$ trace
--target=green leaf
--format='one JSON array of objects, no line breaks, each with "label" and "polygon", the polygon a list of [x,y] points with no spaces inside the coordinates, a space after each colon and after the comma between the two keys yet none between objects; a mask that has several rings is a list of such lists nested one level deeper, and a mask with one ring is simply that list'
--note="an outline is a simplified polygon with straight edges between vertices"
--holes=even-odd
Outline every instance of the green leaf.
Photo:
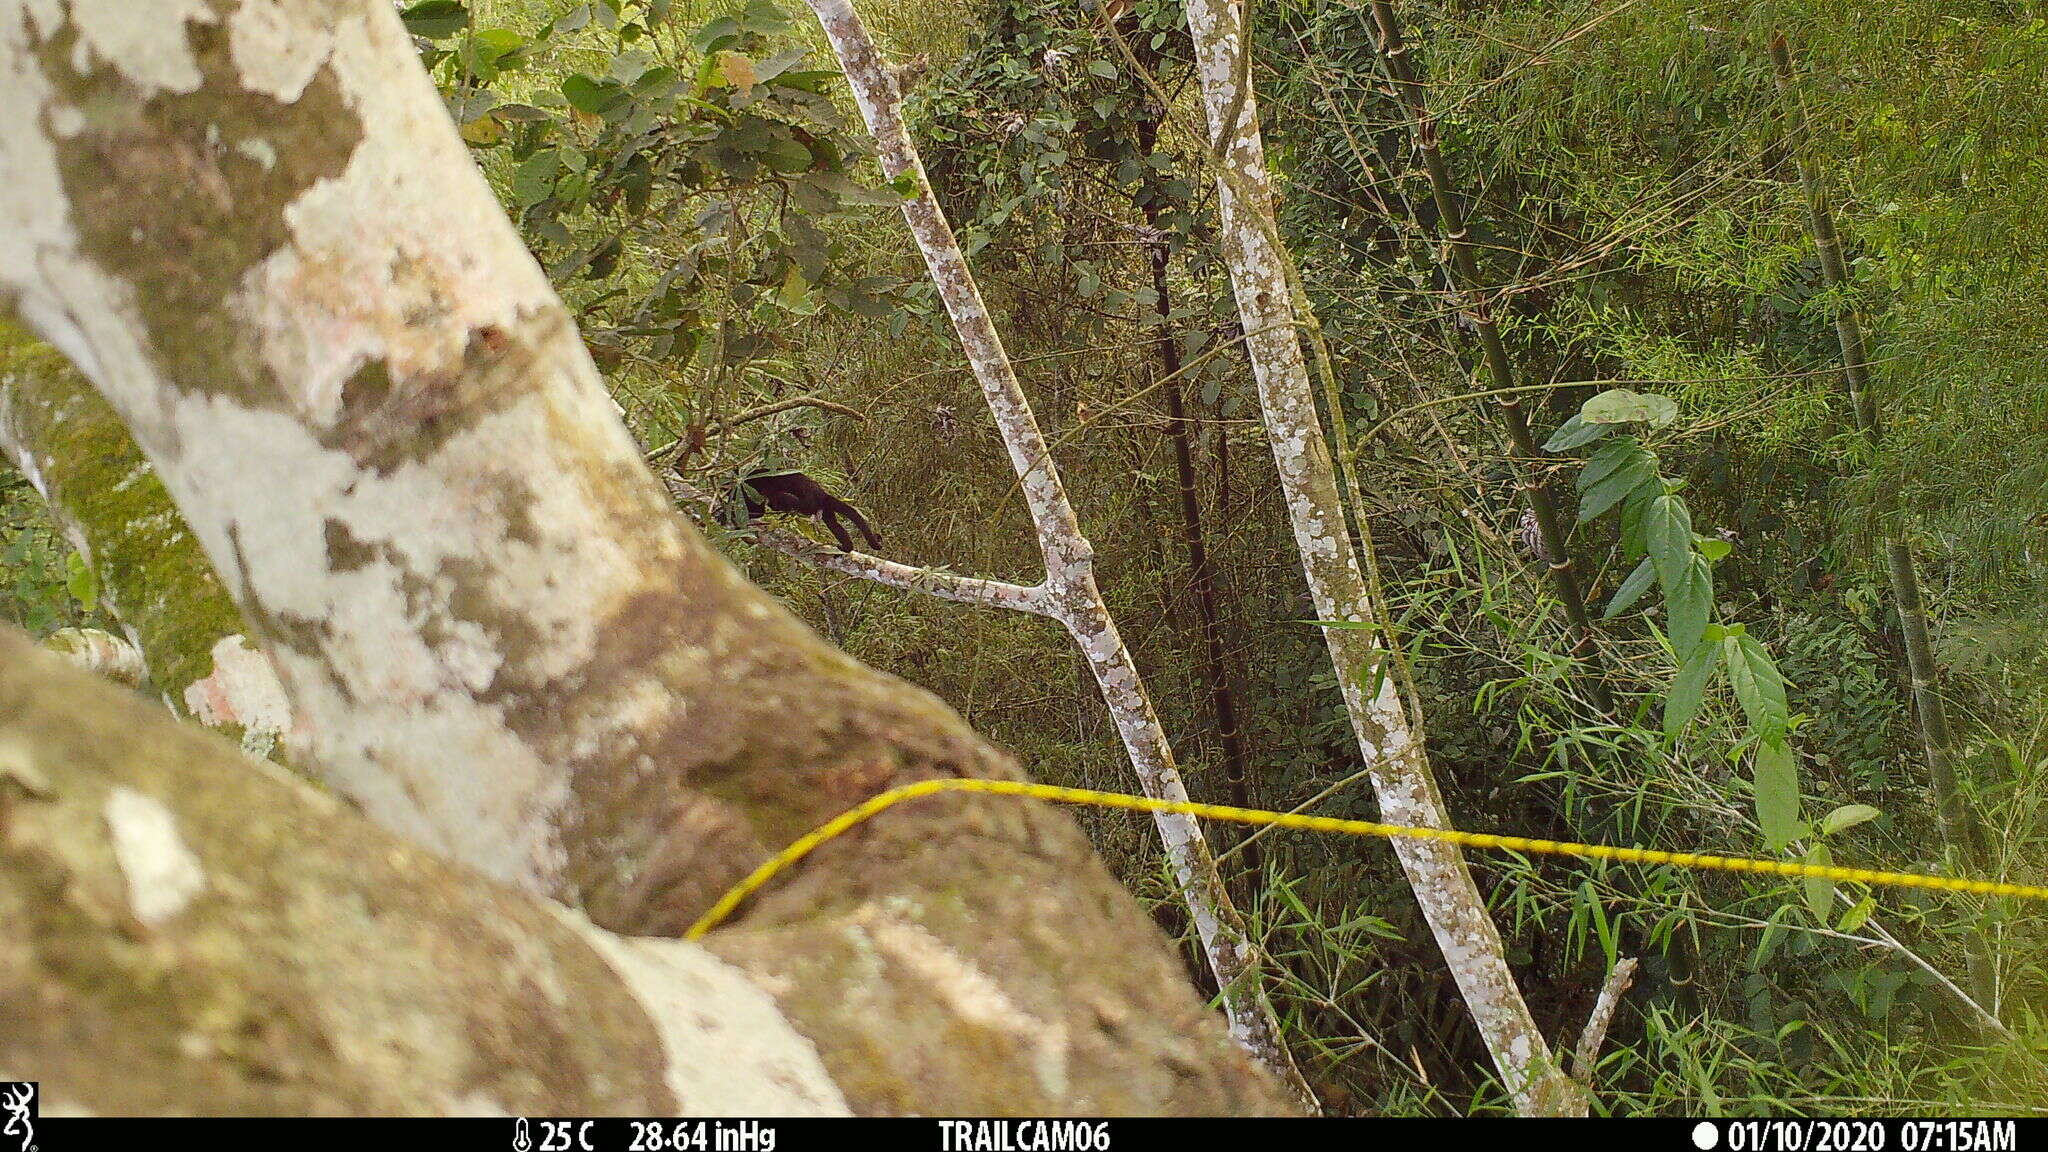
[{"label": "green leaf", "polygon": [[1692,546],[1694,538],[1688,509],[1684,502],[1669,492],[1653,498],[1649,503],[1643,521],[1645,547],[1649,557],[1655,563],[1659,579],[1668,595],[1684,580],[1694,558]]},{"label": "green leaf", "polygon": [[1089,62],[1086,69],[1095,76],[1107,79],[1115,79],[1119,74],[1118,70],[1114,64],[1107,60],[1097,58]]},{"label": "green leaf", "polygon": [[1590,456],[1581,471],[1578,483],[1581,490],[1598,484],[1628,464],[1644,451],[1634,439],[1622,438],[1603,445]]},{"label": "green leaf", "polygon": [[1628,609],[1649,587],[1656,576],[1652,561],[1646,557],[1621,584],[1603,612],[1602,619],[1610,619]]},{"label": "green leaf", "polygon": [[692,46],[700,53],[707,54],[737,41],[740,37],[740,26],[738,20],[730,16],[720,16],[704,24],[692,38]]},{"label": "green leaf", "polygon": [[1843,914],[1837,926],[1837,930],[1843,932],[1853,932],[1861,928],[1875,910],[1876,902],[1874,898],[1866,896]]},{"label": "green leaf", "polygon": [[1881,815],[1880,810],[1869,805],[1856,803],[1839,806],[1828,813],[1820,822],[1820,833],[1824,836],[1832,836],[1844,830],[1877,818]]},{"label": "green leaf", "polygon": [[1745,634],[1732,634],[1722,642],[1727,659],[1729,682],[1752,726],[1767,739],[1781,738],[1789,723],[1789,710],[1785,683],[1769,653],[1756,639]]},{"label": "green leaf", "polygon": [[88,614],[96,608],[99,587],[96,574],[80,553],[73,551],[66,556],[67,575],[65,585],[71,595]]},{"label": "green leaf", "polygon": [[524,162],[514,173],[510,187],[516,204],[521,210],[543,201],[552,193],[555,179],[560,169],[560,154],[552,149],[537,153]]},{"label": "green leaf", "polygon": [[492,28],[478,31],[473,38],[475,42],[487,49],[494,55],[502,55],[515,51],[524,46],[526,40],[517,31],[505,28]]},{"label": "green leaf", "polygon": [[1760,971],[1768,962],[1788,933],[1782,923],[1782,919],[1789,911],[1789,907],[1781,907],[1773,912],[1768,919],[1751,962],[1751,969]]},{"label": "green leaf", "polygon": [[1664,727],[1667,738],[1675,739],[1702,704],[1709,677],[1718,664],[1718,647],[1702,643],[1691,650],[1684,660],[1667,696],[1664,714]]},{"label": "green leaf", "polygon": [[1582,446],[1605,437],[1615,430],[1612,425],[1588,423],[1575,414],[1555,431],[1542,447],[1548,452],[1559,452]]},{"label": "green leaf", "polygon": [[1582,406],[1580,415],[1587,423],[1610,424],[1641,422],[1660,427],[1670,424],[1678,415],[1677,404],[1669,398],[1653,394],[1641,394],[1625,389],[1613,389],[1590,398]]},{"label": "green leaf", "polygon": [[1642,486],[1656,481],[1656,458],[1632,440],[1619,440],[1605,445],[1590,459],[1580,478],[1581,502],[1577,520],[1582,524],[1600,515]]},{"label": "green leaf", "polygon": [[[1829,923],[1835,888],[1833,881],[1812,877],[1803,877],[1802,882],[1808,910],[1820,924]],[[1804,863],[1820,867],[1829,867],[1833,865],[1832,855],[1825,844],[1816,843],[1809,848],[1805,855]]]},{"label": "green leaf", "polygon": [[1799,837],[1803,830],[1799,817],[1800,798],[1795,757],[1784,740],[1764,739],[1756,745],[1752,782],[1757,816],[1767,848],[1772,851],[1782,850]]},{"label": "green leaf", "polygon": [[493,110],[494,116],[501,120],[511,122],[540,122],[554,119],[549,113],[542,109],[526,104],[513,103],[500,105]]},{"label": "green leaf", "polygon": [[469,26],[471,17],[464,0],[421,0],[400,11],[401,18],[410,34],[429,40],[443,39]]},{"label": "green leaf", "polygon": [[776,53],[756,63],[754,68],[756,83],[765,83],[787,72],[809,55],[809,49],[802,47],[792,47]]},{"label": "green leaf", "polygon": [[1712,580],[1704,560],[1694,555],[1690,560],[1679,583],[1665,587],[1666,631],[1675,654],[1689,654],[1701,643],[1710,620],[1712,609]]},{"label": "green leaf", "polygon": [[627,96],[624,87],[615,81],[597,79],[579,72],[564,79],[559,88],[572,107],[592,115],[601,115],[616,108]]},{"label": "green leaf", "polygon": [[749,0],[741,18],[742,25],[746,31],[765,36],[776,35],[790,31],[791,23],[787,14],[771,0]]}]

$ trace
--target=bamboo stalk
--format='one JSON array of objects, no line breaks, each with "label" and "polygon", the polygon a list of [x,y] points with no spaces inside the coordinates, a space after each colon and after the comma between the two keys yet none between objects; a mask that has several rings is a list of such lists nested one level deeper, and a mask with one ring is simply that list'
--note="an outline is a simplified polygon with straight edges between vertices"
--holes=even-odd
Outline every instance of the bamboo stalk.
[{"label": "bamboo stalk", "polygon": [[1540,469],[1547,456],[1534,441],[1515,383],[1515,372],[1481,283],[1477,259],[1421,83],[1409,59],[1410,53],[1389,0],[1372,0],[1372,11],[1380,31],[1383,60],[1408,120],[1409,131],[1422,158],[1439,217],[1437,230],[1451,253],[1445,271],[1454,303],[1476,333],[1497,398],[1496,405],[1515,455],[1520,488],[1536,519],[1554,589],[1565,611],[1574,639],[1573,654],[1591,666],[1592,674],[1585,679],[1589,697],[1602,712],[1612,713],[1614,704],[1604,680],[1594,626],[1568,550],[1567,535]]},{"label": "bamboo stalk", "polygon": [[[1181,520],[1181,536],[1203,644],[1202,673],[1211,702],[1231,803],[1243,807],[1251,807],[1249,759],[1237,714],[1236,700],[1227,675],[1228,663],[1215,592],[1215,575],[1203,524],[1189,418],[1180,377],[1183,366],[1173,327],[1169,323],[1173,311],[1169,280],[1170,250],[1159,228],[1160,212],[1155,202],[1140,207],[1153,239],[1148,257],[1161,333],[1155,347],[1162,371],[1162,392],[1169,419],[1168,434],[1174,455]],[[1159,121],[1151,118],[1138,124],[1137,141],[1141,152],[1149,153],[1156,144]],[[1243,853],[1246,869],[1256,876],[1261,866],[1257,844],[1247,844]]]},{"label": "bamboo stalk", "polygon": [[[1934,654],[1914,553],[1902,530],[1894,530],[1885,544],[1888,575],[1904,641],[1916,728],[1921,741],[1946,852],[1963,872],[1982,872],[1988,864],[1988,841],[1981,818],[1965,797],[1954,768],[1954,736],[1939,689],[1939,667]],[[1786,38],[1775,32],[1768,48],[1791,128],[1789,142],[1806,203],[1809,230],[1819,252],[1825,279],[1842,300],[1834,318],[1848,402],[1855,426],[1872,450],[1882,445],[1884,434],[1871,388],[1867,347],[1859,318],[1847,295],[1851,283],[1822,173],[1810,158],[1810,131]],[[1994,1014],[1997,1010],[1996,966],[1986,936],[1971,934],[1966,949],[1973,998]]]}]

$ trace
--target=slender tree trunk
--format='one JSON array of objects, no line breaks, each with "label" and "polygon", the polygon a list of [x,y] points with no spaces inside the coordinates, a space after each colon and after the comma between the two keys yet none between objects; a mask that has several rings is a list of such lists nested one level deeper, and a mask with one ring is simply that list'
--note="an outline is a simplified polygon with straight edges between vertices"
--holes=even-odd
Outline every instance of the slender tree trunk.
[{"label": "slender tree trunk", "polygon": [[1568,548],[1568,538],[1541,470],[1546,456],[1534,440],[1515,383],[1514,370],[1485,291],[1468,230],[1439,141],[1436,126],[1389,0],[1372,0],[1372,10],[1380,32],[1382,54],[1394,88],[1408,118],[1410,133],[1421,155],[1439,214],[1439,233],[1451,256],[1445,271],[1454,301],[1478,338],[1493,386],[1499,393],[1495,403],[1513,449],[1522,491],[1537,523],[1554,589],[1565,611],[1574,639],[1574,654],[1591,672],[1584,680],[1588,696],[1602,712],[1612,712],[1614,705],[1604,679],[1596,635]]},{"label": "slender tree trunk", "polygon": [[[1218,184],[1225,254],[1261,397],[1267,432],[1311,595],[1321,619],[1353,625],[1323,630],[1340,686],[1385,821],[1422,826],[1452,826],[1424,751],[1418,719],[1408,715],[1378,630],[1381,615],[1349,537],[1334,466],[1318,417],[1272,203],[1257,108],[1243,54],[1248,52],[1240,0],[1189,0],[1187,12],[1210,130],[1218,142]],[[1446,845],[1402,840],[1393,845],[1419,904],[1513,1101],[1524,1114],[1583,1114],[1584,1096],[1559,1067],[1511,976],[1497,931],[1460,852]]]},{"label": "slender tree trunk", "polygon": [[[1982,872],[1989,864],[1988,838],[1980,817],[1959,784],[1954,767],[1954,738],[1939,685],[1939,669],[1930,640],[1928,621],[1912,547],[1900,529],[1886,543],[1887,572],[1904,639],[1914,716],[1928,770],[1944,844],[1953,866],[1965,872]],[[1810,133],[1788,46],[1782,34],[1775,34],[1769,46],[1778,85],[1791,121],[1791,145],[1807,207],[1809,229],[1818,251],[1826,280],[1842,302],[1834,318],[1848,403],[1854,424],[1872,450],[1881,446],[1884,434],[1871,386],[1867,348],[1860,320],[1849,296],[1852,287],[1819,162],[1813,157]],[[1999,1012],[1996,965],[1989,938],[1980,932],[1967,937],[1966,954],[1973,997],[1994,1016]]]},{"label": "slender tree trunk", "polygon": [[[1202,516],[1198,476],[1194,462],[1193,435],[1180,373],[1183,363],[1172,322],[1173,304],[1170,281],[1170,248],[1159,227],[1160,212],[1154,203],[1140,208],[1152,241],[1148,255],[1160,333],[1155,345],[1161,372],[1161,387],[1169,421],[1168,434],[1174,456],[1181,521],[1181,538],[1203,646],[1201,666],[1216,725],[1232,804],[1250,808],[1249,761],[1238,718],[1236,698],[1230,683],[1212,565]],[[1145,120],[1137,128],[1140,154],[1149,154],[1156,145],[1158,120]],[[1256,843],[1243,850],[1246,868],[1256,876],[1261,867]]]},{"label": "slender tree trunk", "polygon": [[[902,118],[896,84],[850,0],[807,0],[833,47],[878,148],[883,171],[892,181],[909,174],[916,189],[902,209],[980,385],[1016,472],[1045,562],[1044,604],[1067,627],[1083,651],[1146,795],[1182,801],[1188,798],[1169,745],[1128,648],[1122,640],[1095,582],[1092,547],[1082,532],[1048,448],[950,226],[939,207]],[[1162,813],[1154,819],[1218,985],[1233,1035],[1310,1105],[1314,1100],[1289,1054],[1259,975],[1260,963],[1196,820]]]}]

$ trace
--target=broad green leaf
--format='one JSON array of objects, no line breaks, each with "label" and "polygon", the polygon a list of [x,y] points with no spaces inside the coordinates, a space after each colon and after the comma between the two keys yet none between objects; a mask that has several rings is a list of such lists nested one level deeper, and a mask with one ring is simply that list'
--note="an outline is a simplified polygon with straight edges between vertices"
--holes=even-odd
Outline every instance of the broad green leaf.
[{"label": "broad green leaf", "polygon": [[780,173],[791,174],[806,171],[812,164],[812,153],[802,143],[792,139],[779,139],[762,152],[762,158],[771,169]]},{"label": "broad green leaf", "polygon": [[747,31],[766,36],[776,35],[789,31],[791,26],[789,17],[780,7],[769,0],[749,0],[741,18],[742,24]]},{"label": "broad green leaf", "polygon": [[1632,440],[1610,442],[1591,458],[1580,480],[1581,502],[1577,520],[1582,523],[1599,516],[1641,486],[1656,482],[1655,458]]},{"label": "broad green leaf", "polygon": [[1590,398],[1582,406],[1580,416],[1589,423],[1612,424],[1643,422],[1657,428],[1667,425],[1677,418],[1678,411],[1676,403],[1668,398],[1653,394],[1641,394],[1625,389],[1613,389]]},{"label": "broad green leaf", "polygon": [[1719,649],[1715,646],[1702,643],[1695,646],[1685,657],[1666,699],[1664,725],[1667,738],[1676,738],[1701,705],[1710,675],[1718,665]]},{"label": "broad green leaf", "polygon": [[525,45],[525,39],[515,30],[504,28],[492,28],[478,31],[474,35],[473,40],[496,55],[503,55],[517,50]]},{"label": "broad green leaf", "polygon": [[740,27],[738,20],[729,16],[722,16],[705,23],[692,38],[692,44],[698,52],[707,55],[739,39]]},{"label": "broad green leaf", "polygon": [[401,18],[410,34],[429,40],[443,39],[467,27],[471,18],[466,5],[462,0],[421,0],[400,11]]},{"label": "broad green leaf", "polygon": [[1880,810],[1872,806],[1858,803],[1839,806],[1824,816],[1820,824],[1820,831],[1823,836],[1832,836],[1844,830],[1877,818],[1881,815]]},{"label": "broad green leaf", "polygon": [[1588,458],[1577,482],[1581,490],[1596,485],[1646,451],[1633,439],[1623,438],[1610,441],[1599,448]]},{"label": "broad green leaf", "polygon": [[1646,557],[1621,584],[1603,612],[1603,619],[1610,619],[1626,610],[1649,588],[1655,577],[1655,571],[1652,561]]},{"label": "broad green leaf", "polygon": [[1799,818],[1800,798],[1795,757],[1783,739],[1764,739],[1756,745],[1752,780],[1756,812],[1766,846],[1771,851],[1782,850],[1799,837],[1803,829]]},{"label": "broad green leaf", "polygon": [[755,63],[756,83],[765,83],[787,72],[809,55],[809,49],[801,47],[792,47],[776,53]]},{"label": "broad green leaf", "polygon": [[[1803,877],[1802,883],[1808,909],[1817,921],[1824,925],[1829,922],[1835,888],[1833,881],[1812,877]],[[1826,844],[1816,843],[1809,848],[1805,855],[1804,863],[1820,867],[1833,866],[1833,858]]]},{"label": "broad green leaf", "polygon": [[1666,493],[1653,498],[1649,503],[1643,519],[1644,545],[1649,557],[1655,564],[1659,579],[1668,596],[1685,578],[1694,558],[1692,547],[1694,537],[1688,509],[1684,502],[1673,495]]},{"label": "broad green leaf", "polygon": [[1098,58],[1089,62],[1087,69],[1093,75],[1107,79],[1115,79],[1119,75],[1118,70],[1114,64],[1107,60]]},{"label": "broad green leaf", "polygon": [[1766,649],[1755,638],[1736,632],[1724,639],[1729,681],[1752,726],[1767,739],[1781,738],[1789,723],[1789,710],[1785,683]]},{"label": "broad green leaf", "polygon": [[573,108],[594,115],[602,115],[614,109],[626,96],[623,86],[614,81],[598,79],[579,73],[565,78],[560,85],[562,93]]},{"label": "broad green leaf", "polygon": [[1678,584],[1665,586],[1666,632],[1675,654],[1690,654],[1702,641],[1712,614],[1712,580],[1704,559],[1692,556]]},{"label": "broad green leaf", "polygon": [[1612,425],[1588,423],[1575,414],[1555,431],[1542,447],[1547,451],[1558,452],[1582,446],[1605,437],[1615,430]]},{"label": "broad green leaf", "polygon": [[555,149],[537,153],[524,162],[514,173],[511,186],[516,205],[523,210],[547,198],[552,192],[555,178],[560,169],[560,155]]}]

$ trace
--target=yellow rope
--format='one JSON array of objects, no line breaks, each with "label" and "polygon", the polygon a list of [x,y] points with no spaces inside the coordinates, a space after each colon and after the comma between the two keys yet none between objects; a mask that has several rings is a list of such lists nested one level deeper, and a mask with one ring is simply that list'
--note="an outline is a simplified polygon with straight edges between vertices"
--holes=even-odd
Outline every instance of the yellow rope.
[{"label": "yellow rope", "polygon": [[1184,814],[1207,819],[1347,835],[1436,841],[1464,847],[1780,876],[2048,900],[2048,887],[1719,855],[1630,848],[1295,814],[1192,802],[1167,801],[1126,794],[1017,781],[971,778],[930,779],[884,791],[811,831],[768,860],[722,896],[685,934],[697,940],[726,919],[741,902],[821,845],[901,802],[944,792],[964,792],[1021,797],[1097,807]]}]

